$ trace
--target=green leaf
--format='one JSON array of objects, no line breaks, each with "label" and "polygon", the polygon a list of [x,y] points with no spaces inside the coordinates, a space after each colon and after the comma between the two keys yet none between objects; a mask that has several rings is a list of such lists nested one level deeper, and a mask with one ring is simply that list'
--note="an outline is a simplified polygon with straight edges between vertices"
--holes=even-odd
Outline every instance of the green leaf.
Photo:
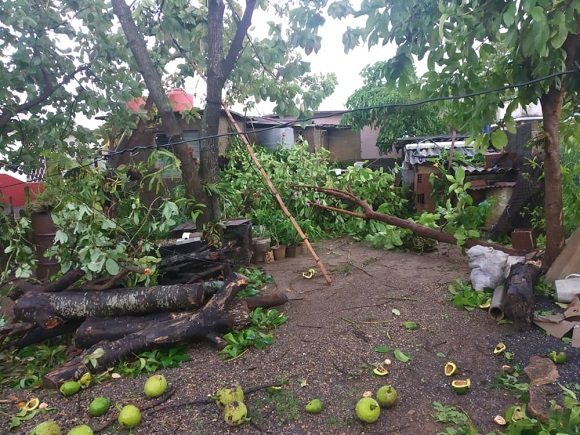
[{"label": "green leaf", "polygon": [[114,259],[108,258],[105,263],[105,267],[107,271],[110,275],[116,275],[120,272],[120,268],[118,264]]},{"label": "green leaf", "polygon": [[508,139],[507,135],[503,130],[497,129],[491,133],[491,141],[493,146],[498,149],[504,148],[507,144],[508,143]]},{"label": "green leaf", "polygon": [[381,353],[389,353],[393,351],[393,350],[390,346],[386,345],[378,345],[380,346],[375,346],[373,349],[374,352]]},{"label": "green leaf", "polygon": [[555,49],[559,49],[564,43],[568,35],[568,30],[566,24],[566,19],[564,13],[558,11],[553,18],[553,23],[557,25],[556,31],[551,39],[551,44]]},{"label": "green leaf", "polygon": [[404,328],[410,331],[418,330],[419,326],[416,322],[412,321],[405,321],[403,324]]},{"label": "green leaf", "polygon": [[514,2],[510,2],[510,3],[504,12],[502,16],[502,18],[504,22],[507,27],[511,27],[514,23],[515,22],[516,10],[516,3]]},{"label": "green leaf", "polygon": [[409,362],[412,358],[404,353],[398,349],[395,349],[394,354],[395,358],[399,361],[404,363]]}]

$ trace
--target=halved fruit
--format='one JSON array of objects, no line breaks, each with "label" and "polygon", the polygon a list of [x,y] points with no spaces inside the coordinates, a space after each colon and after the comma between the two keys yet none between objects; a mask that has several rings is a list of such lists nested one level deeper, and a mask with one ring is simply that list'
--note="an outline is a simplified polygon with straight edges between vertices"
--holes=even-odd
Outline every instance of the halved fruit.
[{"label": "halved fruit", "polygon": [[487,300],[479,305],[479,308],[482,309],[486,309],[490,308],[491,304],[491,300]]},{"label": "halved fruit", "polygon": [[457,367],[455,363],[451,362],[447,362],[444,367],[444,372],[446,376],[450,376],[454,375],[457,371]]},{"label": "halved fruit", "polygon": [[387,369],[386,369],[382,366],[378,366],[373,369],[373,373],[378,376],[385,376],[389,373]]},{"label": "halved fruit", "polygon": [[512,374],[514,372],[514,368],[512,366],[508,365],[502,365],[502,372],[506,374]]},{"label": "halved fruit", "polygon": [[525,414],[521,407],[519,406],[517,406],[513,408],[513,409],[511,417],[511,420],[515,422],[524,418]]},{"label": "halved fruit", "polygon": [[499,424],[497,425],[505,426],[507,423],[504,417],[500,415],[496,415],[494,419],[495,423]]},{"label": "halved fruit", "polygon": [[503,342],[499,342],[494,349],[493,353],[497,355],[500,354],[505,351],[507,347],[506,346]]},{"label": "halved fruit", "polygon": [[566,362],[567,360],[567,356],[565,352],[559,352],[553,351],[548,354],[548,355],[551,360],[556,364],[562,364]]},{"label": "halved fruit", "polygon": [[21,411],[25,411],[27,412],[35,410],[40,404],[40,400],[37,398],[31,398],[21,409]]},{"label": "halved fruit", "polygon": [[468,379],[462,380],[454,380],[451,385],[454,391],[458,394],[463,394],[467,393],[471,385],[471,382],[469,378]]}]

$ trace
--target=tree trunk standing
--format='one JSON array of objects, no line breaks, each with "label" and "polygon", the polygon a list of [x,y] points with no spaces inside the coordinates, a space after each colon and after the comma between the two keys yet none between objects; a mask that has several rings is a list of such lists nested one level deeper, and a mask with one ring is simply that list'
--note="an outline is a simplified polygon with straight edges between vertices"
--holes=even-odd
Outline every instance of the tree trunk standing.
[{"label": "tree trunk standing", "polygon": [[[206,107],[204,113],[203,136],[214,136],[218,134],[222,100],[222,90],[235,65],[243,47],[243,41],[251,22],[257,0],[247,0],[243,16],[237,22],[237,28],[227,53],[224,58],[224,19],[225,5],[223,0],[208,0],[208,46]],[[203,183],[207,185],[216,184],[219,180],[219,168],[218,164],[219,150],[219,141],[217,137],[211,137],[200,144],[201,163],[200,168],[200,176]],[[202,223],[220,220],[219,197],[207,195],[204,191],[204,197],[207,207],[200,219]]]},{"label": "tree trunk standing", "polygon": [[545,133],[544,156],[545,207],[546,227],[546,250],[543,267],[548,268],[558,256],[564,246],[563,221],[563,209],[559,137],[559,125],[563,101],[564,90],[551,87],[548,93],[541,98],[541,104],[543,116],[543,128]]},{"label": "tree trunk standing", "polygon": [[[206,106],[204,111],[203,128],[203,136],[216,136],[219,131],[219,123],[221,111],[222,91],[225,81],[223,69],[223,37],[224,30],[223,23],[225,6],[222,0],[208,0],[208,49]],[[200,144],[200,151],[201,161],[200,176],[204,184],[216,184],[219,180],[219,169],[218,165],[219,147],[219,141],[217,137],[211,137]],[[219,207],[218,198],[214,195],[209,195],[205,192],[207,206],[201,218],[204,223],[219,220]]]},{"label": "tree trunk standing", "polygon": [[146,84],[150,96],[153,100],[157,108],[162,121],[162,127],[171,142],[179,142],[174,148],[175,152],[181,163],[183,180],[189,197],[199,200],[203,197],[197,166],[193,158],[190,145],[183,142],[182,130],[165,93],[162,83],[160,74],[150,59],[145,42],[132,17],[131,10],[124,0],[112,0],[113,11],[118,18],[140,72]]},{"label": "tree trunk standing", "polygon": [[[541,99],[541,104],[543,116],[543,127],[546,137],[544,147],[544,173],[545,195],[546,239],[546,251],[543,265],[545,269],[549,268],[564,247],[562,189],[559,132],[561,114],[565,92],[566,78],[562,78],[559,89],[553,84],[547,93]],[[565,65],[567,70],[573,68],[576,55],[580,45],[580,34],[570,33],[562,47],[566,53]]]}]

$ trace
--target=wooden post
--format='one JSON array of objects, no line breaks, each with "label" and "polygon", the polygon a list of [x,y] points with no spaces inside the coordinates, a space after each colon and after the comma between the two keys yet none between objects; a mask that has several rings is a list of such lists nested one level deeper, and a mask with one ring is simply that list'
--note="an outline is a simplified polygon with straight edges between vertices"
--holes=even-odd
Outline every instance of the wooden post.
[{"label": "wooden post", "polygon": [[329,285],[332,283],[331,277],[303,231],[298,223],[286,206],[284,202],[270,178],[257,158],[249,141],[246,135],[235,121],[226,105],[222,103],[224,110],[229,121],[239,135],[255,165],[261,174],[268,188],[274,197],[280,208],[285,215],[290,221],[297,233],[304,243],[310,254],[318,267],[323,274],[326,281]]}]

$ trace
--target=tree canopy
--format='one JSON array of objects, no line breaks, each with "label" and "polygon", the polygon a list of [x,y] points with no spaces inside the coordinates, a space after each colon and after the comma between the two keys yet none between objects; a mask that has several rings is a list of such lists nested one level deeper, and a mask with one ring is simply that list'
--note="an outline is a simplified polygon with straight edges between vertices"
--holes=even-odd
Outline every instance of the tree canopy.
[{"label": "tree canopy", "polygon": [[[393,43],[397,45],[397,55],[386,61],[390,77],[399,79],[408,75],[409,68],[405,67],[415,56],[427,61],[428,71],[419,81],[419,87],[424,97],[458,95],[528,82],[525,86],[458,100],[448,104],[450,119],[460,130],[472,133],[477,147],[484,150],[489,143],[500,148],[507,143],[507,136],[502,127],[513,132],[514,125],[511,113],[515,107],[540,102],[543,110],[545,143],[544,149],[545,207],[547,226],[547,240],[546,263],[550,265],[563,246],[562,201],[559,136],[559,124],[563,101],[577,101],[580,81],[580,74],[563,74],[574,69],[579,57],[580,33],[580,0],[475,0],[471,1],[447,0],[436,2],[429,0],[363,0],[357,9],[347,0],[336,0],[327,7],[331,16],[341,19],[351,16],[366,17],[365,26],[350,28],[342,35],[346,51],[363,42],[369,45]],[[482,125],[495,123],[497,110],[502,107],[507,111],[498,129],[486,134],[481,133]],[[548,80],[534,81],[552,74],[556,75]]]},{"label": "tree canopy", "polygon": [[[416,136],[447,133],[449,130],[440,105],[422,105],[405,108],[378,108],[353,112],[346,114],[341,121],[357,129],[361,129],[366,126],[374,127],[379,129],[377,145],[381,151],[388,151],[395,140],[405,136]],[[348,109],[374,107],[389,104],[404,103],[415,99],[417,95],[410,85],[398,86],[398,80],[390,82],[385,75],[388,71],[386,62],[382,61],[364,68],[361,74],[364,80],[363,86],[355,91],[347,100],[346,105]],[[416,83],[413,69],[406,78]]]},{"label": "tree canopy", "polygon": [[[5,0],[3,4],[3,24],[0,28],[0,45],[3,61],[0,67],[0,150],[12,164],[36,164],[39,156],[52,150],[63,151],[72,156],[86,155],[108,133],[135,126],[137,119],[125,110],[125,102],[144,93],[145,84],[108,0],[51,0],[44,2],[25,0]],[[271,22],[268,36],[252,38],[244,34],[241,52],[234,62],[234,68],[223,87],[228,101],[251,105],[252,101],[271,100],[279,113],[298,113],[300,109],[313,110],[334,90],[335,78],[331,75],[311,74],[309,64],[300,53],[310,49],[306,41],[294,38],[290,28]],[[148,54],[167,88],[183,86],[186,78],[207,75],[208,37],[208,9],[206,4],[179,0],[139,0],[131,4],[134,21],[147,41]],[[226,48],[234,36],[242,6],[232,1],[227,3],[224,19],[224,41]],[[84,118],[92,119],[97,115],[107,116],[106,132],[90,131]],[[291,6],[276,8],[279,14],[290,14]],[[259,1],[256,7],[267,8],[267,3]]]}]

